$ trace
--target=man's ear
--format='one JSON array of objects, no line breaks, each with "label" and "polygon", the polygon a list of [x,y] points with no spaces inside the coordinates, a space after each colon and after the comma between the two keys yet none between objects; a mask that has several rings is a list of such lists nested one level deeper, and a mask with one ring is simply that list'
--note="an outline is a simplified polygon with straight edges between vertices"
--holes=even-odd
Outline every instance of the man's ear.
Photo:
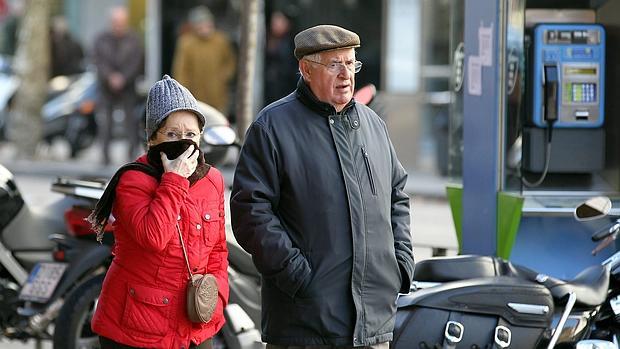
[{"label": "man's ear", "polygon": [[311,79],[312,73],[311,75],[310,63],[302,59],[302,60],[299,61],[299,69],[301,73],[302,77],[305,81],[310,81]]}]

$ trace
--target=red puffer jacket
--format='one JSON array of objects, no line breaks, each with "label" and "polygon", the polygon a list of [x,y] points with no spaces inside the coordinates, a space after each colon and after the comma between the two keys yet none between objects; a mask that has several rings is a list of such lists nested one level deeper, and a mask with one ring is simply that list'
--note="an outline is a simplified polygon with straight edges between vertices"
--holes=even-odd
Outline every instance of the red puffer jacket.
[{"label": "red puffer jacket", "polygon": [[[188,180],[174,173],[164,173],[160,181],[140,171],[128,171],[121,176],[118,184],[112,213],[116,219],[114,226],[115,245],[113,250],[114,258],[105,278],[92,325],[94,331],[117,342],[136,347],[161,348],[188,348],[191,342],[198,344],[215,335],[224,324],[223,310],[227,303],[229,294],[227,275],[228,262],[224,222],[224,186],[222,174],[212,167],[207,175],[190,187]],[[181,230],[193,273],[211,273],[217,278],[219,292],[219,299],[213,318],[207,324],[193,324],[187,318],[185,304],[186,300],[185,291],[188,280],[188,272],[176,227],[177,222]],[[146,163],[146,157],[142,156],[138,161]]]}]

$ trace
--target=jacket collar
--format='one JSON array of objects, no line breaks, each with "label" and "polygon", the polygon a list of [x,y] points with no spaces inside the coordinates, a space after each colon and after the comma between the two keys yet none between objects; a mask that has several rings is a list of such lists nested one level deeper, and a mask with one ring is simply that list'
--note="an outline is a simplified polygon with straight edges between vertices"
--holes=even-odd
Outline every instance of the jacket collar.
[{"label": "jacket collar", "polygon": [[[331,105],[322,101],[318,100],[309,87],[305,82],[302,76],[298,82],[296,92],[297,98],[305,105],[322,116],[326,117],[337,114],[335,108]],[[355,100],[352,98],[346,106],[344,107],[340,113],[343,114],[350,108],[355,105]]]}]

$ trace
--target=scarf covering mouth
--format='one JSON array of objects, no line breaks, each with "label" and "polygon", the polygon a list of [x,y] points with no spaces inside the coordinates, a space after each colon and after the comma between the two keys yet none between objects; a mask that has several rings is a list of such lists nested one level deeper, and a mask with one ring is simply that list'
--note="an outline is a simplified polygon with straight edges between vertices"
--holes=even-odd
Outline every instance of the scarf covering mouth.
[{"label": "scarf covering mouth", "polygon": [[91,213],[86,220],[90,223],[92,230],[96,233],[98,242],[102,242],[105,227],[109,219],[115,198],[116,190],[121,175],[128,170],[137,170],[145,173],[155,178],[159,181],[164,172],[161,156],[162,152],[166,154],[169,160],[175,159],[181,155],[189,146],[194,145],[199,154],[197,159],[198,163],[194,172],[187,178],[191,186],[208,174],[211,166],[205,162],[204,155],[196,143],[188,139],[178,140],[180,141],[165,142],[149,148],[147,155],[148,164],[137,162],[128,163],[119,168],[109,181],[104,192]]},{"label": "scarf covering mouth", "polygon": [[168,159],[172,160],[177,158],[187,150],[187,148],[193,145],[195,150],[192,154],[196,151],[200,152],[197,159],[198,162],[195,171],[187,178],[189,181],[191,186],[206,175],[211,166],[206,164],[203,153],[195,142],[189,139],[183,139],[178,141],[164,142],[149,148],[147,155],[147,161],[152,166],[161,174],[163,174],[164,170],[161,157],[161,152],[165,153]]}]

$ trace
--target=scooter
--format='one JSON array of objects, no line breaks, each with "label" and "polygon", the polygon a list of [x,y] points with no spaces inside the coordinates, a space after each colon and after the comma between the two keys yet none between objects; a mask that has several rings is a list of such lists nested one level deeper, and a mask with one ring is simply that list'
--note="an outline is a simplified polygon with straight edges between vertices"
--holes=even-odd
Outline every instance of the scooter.
[{"label": "scooter", "polygon": [[[495,257],[477,256],[436,257],[419,262],[416,266],[412,291],[398,298],[398,307],[392,348],[560,348],[618,348],[620,302],[618,282],[620,278],[620,251],[616,253],[600,265],[591,266],[580,273],[572,280],[560,280]],[[576,208],[575,215],[578,220],[589,220],[605,215],[611,207],[611,203],[608,199],[601,205],[601,198],[594,198]],[[618,232],[620,225],[614,222],[606,231],[608,237]],[[604,240],[603,233],[597,232],[593,238]]]}]

